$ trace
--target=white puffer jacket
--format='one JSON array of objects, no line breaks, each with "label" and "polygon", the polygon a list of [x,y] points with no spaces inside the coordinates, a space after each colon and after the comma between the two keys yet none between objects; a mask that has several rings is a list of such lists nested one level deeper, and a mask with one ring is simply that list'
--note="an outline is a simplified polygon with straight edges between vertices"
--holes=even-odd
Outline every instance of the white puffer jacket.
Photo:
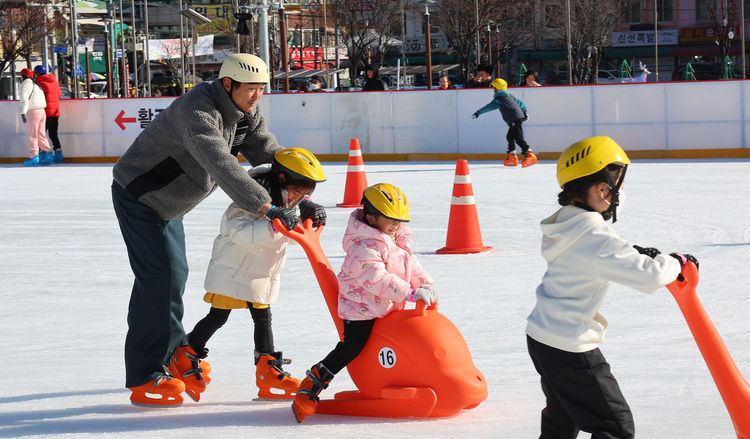
[{"label": "white puffer jacket", "polygon": [[29,110],[40,109],[44,109],[47,105],[43,90],[30,78],[26,78],[21,85],[21,114],[26,115]]},{"label": "white puffer jacket", "polygon": [[211,260],[208,267],[204,284],[206,291],[246,301],[264,304],[273,304],[278,297],[280,288],[280,275],[285,265],[288,239],[280,233],[275,233],[269,221],[259,213],[252,213],[232,203],[225,212],[221,221],[220,232],[214,241]]}]

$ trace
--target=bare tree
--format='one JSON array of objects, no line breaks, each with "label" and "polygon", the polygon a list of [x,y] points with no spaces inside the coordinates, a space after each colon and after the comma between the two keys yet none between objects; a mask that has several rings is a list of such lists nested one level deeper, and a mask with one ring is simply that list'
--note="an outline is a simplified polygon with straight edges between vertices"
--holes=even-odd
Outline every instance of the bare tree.
[{"label": "bare tree", "polygon": [[737,23],[738,0],[725,0],[726,9],[717,10],[716,0],[701,0],[705,2],[711,23],[712,28],[719,48],[720,61],[722,64],[728,55],[731,44],[734,37],[734,29]]},{"label": "bare tree", "polygon": [[33,51],[41,49],[41,42],[43,37],[53,32],[61,23],[63,19],[62,14],[46,6],[54,3],[50,0],[37,0],[32,6],[23,1],[6,1],[0,2],[0,39],[2,39],[2,55],[0,59],[0,73],[4,72],[10,64],[15,62],[19,58],[25,59],[30,68],[31,55]]},{"label": "bare tree", "polygon": [[[615,28],[618,17],[627,1],[624,0],[570,0],[570,22],[572,70],[572,84],[582,84],[598,80],[598,68],[605,47],[611,46],[611,36]],[[567,26],[567,16],[551,17],[551,25],[564,30]]]},{"label": "bare tree", "polygon": [[368,63],[368,59],[377,66],[382,66],[386,53],[386,49],[394,40],[393,34],[399,34],[400,26],[400,0],[337,0],[328,4],[331,15],[335,17],[342,29],[344,36],[344,44],[347,48],[350,65],[349,69],[351,77],[356,77],[360,66]]},{"label": "bare tree", "polygon": [[[529,41],[535,34],[534,22],[537,13],[533,2],[526,0],[479,0],[475,2],[463,0],[440,0],[434,6],[440,12],[431,18],[434,24],[439,26],[447,38],[450,46],[454,49],[460,60],[463,79],[468,79],[468,75],[473,72],[480,60],[476,60],[477,33],[486,35],[487,24],[491,25],[493,36],[492,58],[496,60]],[[480,51],[486,55],[488,47],[486,39],[480,39]]]}]

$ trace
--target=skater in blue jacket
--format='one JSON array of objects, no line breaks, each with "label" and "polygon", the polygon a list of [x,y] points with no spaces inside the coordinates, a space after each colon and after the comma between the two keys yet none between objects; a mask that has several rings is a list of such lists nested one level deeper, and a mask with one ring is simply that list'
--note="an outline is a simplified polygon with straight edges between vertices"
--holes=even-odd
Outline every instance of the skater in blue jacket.
[{"label": "skater in blue jacket", "polygon": [[496,91],[491,102],[478,110],[472,115],[473,120],[477,118],[482,114],[491,111],[496,110],[500,111],[504,121],[508,124],[509,128],[506,137],[508,143],[507,152],[507,156],[504,161],[504,165],[509,166],[518,166],[518,159],[515,153],[516,147],[516,142],[521,148],[521,152],[526,156],[522,163],[523,168],[537,163],[537,158],[524,138],[522,126],[522,123],[528,119],[527,109],[525,103],[520,99],[507,92],[507,82],[501,78],[497,78],[490,83]]}]

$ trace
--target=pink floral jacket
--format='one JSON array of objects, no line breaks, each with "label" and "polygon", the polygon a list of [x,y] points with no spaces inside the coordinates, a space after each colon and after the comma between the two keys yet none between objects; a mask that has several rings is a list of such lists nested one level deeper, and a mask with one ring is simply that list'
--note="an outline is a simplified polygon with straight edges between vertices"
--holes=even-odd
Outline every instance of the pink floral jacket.
[{"label": "pink floral jacket", "polygon": [[392,311],[404,308],[404,301],[408,299],[412,290],[424,284],[434,284],[410,248],[411,232],[406,224],[402,224],[395,239],[363,222],[362,209],[356,209],[351,215],[343,240],[343,247],[346,253],[338,278],[339,289],[338,304],[338,316],[346,320],[367,320],[383,317]]}]

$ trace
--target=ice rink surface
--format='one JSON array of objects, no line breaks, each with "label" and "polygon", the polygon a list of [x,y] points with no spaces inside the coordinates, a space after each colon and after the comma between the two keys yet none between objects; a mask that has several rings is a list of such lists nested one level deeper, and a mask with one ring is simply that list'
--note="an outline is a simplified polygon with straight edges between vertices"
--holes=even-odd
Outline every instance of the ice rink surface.
[{"label": "ice rink surface", "polygon": [[[227,437],[538,438],[543,395],[525,346],[525,319],[535,303],[534,291],[546,267],[540,255],[539,221],[558,209],[554,162],[543,162],[527,169],[502,167],[498,162],[469,162],[484,244],[494,247],[494,251],[469,255],[435,255],[435,250],[445,246],[455,162],[364,163],[369,183],[388,182],[401,187],[409,197],[415,250],[442,293],[439,310],[461,330],[476,364],[488,380],[489,397],[476,408],[445,419],[393,419],[316,415],[297,425],[288,403],[250,402],[255,395],[251,320],[248,312],[235,311],[226,326],[209,342],[212,381],[198,404],[187,398],[182,408],[154,409],[131,406],[124,384],[123,346],[132,273],[112,208],[110,192],[112,165],[57,165],[41,168],[0,165],[0,331],[3,341],[0,380],[0,437],[68,437],[125,438],[138,437],[213,438]],[[634,244],[694,254],[700,260],[701,280],[697,292],[742,373],[750,377],[750,287],[747,283],[750,248],[750,160],[655,161],[635,160],[628,170],[625,185],[627,198],[615,230]],[[679,439],[735,438],[731,420],[675,301],[665,288],[650,296],[613,284],[600,312],[609,320],[608,338],[601,347],[631,407],[638,438]],[[295,361],[286,369],[297,377],[332,349],[338,338],[305,253],[296,245],[289,250],[280,299],[272,306],[276,347]],[[230,199],[219,189],[184,218],[190,274],[186,288],[184,325],[188,331],[210,308],[202,301],[204,277],[220,218]],[[344,198],[346,163],[323,163],[329,181],[319,186],[312,198],[328,208],[328,224],[321,241],[335,271],[342,261],[341,239],[350,210],[334,206]],[[344,370],[321,396],[329,399],[338,391],[354,389]]]}]

